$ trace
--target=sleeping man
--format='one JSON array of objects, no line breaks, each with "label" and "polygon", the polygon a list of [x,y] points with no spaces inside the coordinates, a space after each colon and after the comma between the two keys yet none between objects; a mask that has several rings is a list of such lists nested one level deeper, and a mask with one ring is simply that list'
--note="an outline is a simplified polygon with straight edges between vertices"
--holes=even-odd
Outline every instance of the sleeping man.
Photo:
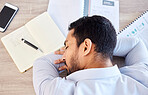
[{"label": "sleeping man", "polygon": [[[148,95],[148,52],[146,47],[142,41],[136,38],[117,38],[115,30],[110,21],[104,17],[100,16],[94,16],[90,17],[83,17],[74,22],[70,24],[69,28],[69,32],[66,39],[64,43],[66,49],[58,51],[54,53],[49,54],[38,59],[34,62],[33,69],[33,82],[35,91],[37,95]],[[113,65],[112,61],[113,55],[118,56],[125,57],[125,66],[121,68],[118,68],[117,65]],[[68,71],[68,75],[63,78],[59,77],[59,72],[65,69]]]}]

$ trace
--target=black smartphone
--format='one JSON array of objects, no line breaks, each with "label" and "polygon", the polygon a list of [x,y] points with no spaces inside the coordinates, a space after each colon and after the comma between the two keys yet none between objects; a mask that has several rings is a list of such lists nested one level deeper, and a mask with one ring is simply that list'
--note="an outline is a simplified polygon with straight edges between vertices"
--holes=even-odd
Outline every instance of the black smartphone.
[{"label": "black smartphone", "polygon": [[1,32],[5,32],[5,31],[9,25],[13,18],[17,12],[18,11],[18,7],[15,6],[8,3],[6,3],[0,13],[0,30]]}]

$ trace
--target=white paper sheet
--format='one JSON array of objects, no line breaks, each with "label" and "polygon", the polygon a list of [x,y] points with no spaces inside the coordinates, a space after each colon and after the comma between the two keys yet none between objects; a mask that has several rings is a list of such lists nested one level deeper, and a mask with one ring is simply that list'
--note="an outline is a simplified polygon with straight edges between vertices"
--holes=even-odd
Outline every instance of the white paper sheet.
[{"label": "white paper sheet", "polygon": [[49,14],[57,25],[64,35],[66,37],[68,33],[68,27],[70,23],[74,21],[83,16],[84,0],[50,0],[49,2],[48,9],[49,10],[47,10]]},{"label": "white paper sheet", "polygon": [[119,32],[119,1],[117,0],[91,0],[90,9],[90,15],[89,13],[90,16],[95,15],[100,15],[105,17],[109,19],[112,23],[117,33]]}]

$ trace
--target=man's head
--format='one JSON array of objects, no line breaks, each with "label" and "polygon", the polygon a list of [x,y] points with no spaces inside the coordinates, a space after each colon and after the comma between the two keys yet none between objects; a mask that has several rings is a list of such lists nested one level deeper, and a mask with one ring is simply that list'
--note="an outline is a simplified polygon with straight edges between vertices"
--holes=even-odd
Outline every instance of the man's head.
[{"label": "man's head", "polygon": [[[101,61],[101,65],[102,63],[103,65],[106,60],[112,60],[113,52],[114,49],[116,44],[116,33],[114,28],[108,19],[105,18],[101,16],[94,16],[90,17],[83,17],[74,22],[70,24],[69,29],[70,32],[69,32],[65,42],[66,49],[64,54],[63,57],[66,61],[67,66],[69,71],[72,72],[79,70],[85,69],[90,67],[94,65],[93,63],[98,62],[98,66],[99,65]],[[90,65],[91,64],[93,65]]]}]

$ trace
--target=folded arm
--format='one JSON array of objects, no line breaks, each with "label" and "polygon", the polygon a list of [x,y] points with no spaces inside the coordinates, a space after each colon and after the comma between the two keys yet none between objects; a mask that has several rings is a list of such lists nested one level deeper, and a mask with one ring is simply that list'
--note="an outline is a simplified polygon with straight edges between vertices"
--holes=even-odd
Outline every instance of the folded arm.
[{"label": "folded arm", "polygon": [[125,57],[125,63],[127,66],[135,64],[141,62],[148,63],[148,52],[146,47],[142,41],[136,38],[118,38],[117,40],[117,44],[114,50],[114,56],[118,56]]},{"label": "folded arm", "polygon": [[140,40],[136,38],[118,38],[117,44],[115,49],[114,51],[114,55],[116,56],[120,56],[125,57],[125,65],[127,65],[121,68],[120,69],[121,73],[126,75],[129,76],[142,84],[147,87],[148,87],[148,51],[144,43]]},{"label": "folded arm", "polygon": [[[50,91],[49,89],[55,88],[59,85],[57,85],[59,80],[63,79],[59,77],[59,72],[58,68],[62,66],[63,65],[65,64],[54,64],[54,61],[62,57],[61,55],[50,54],[45,56],[44,56],[36,60],[33,65],[33,83],[35,91],[37,95],[42,95],[42,93],[46,93],[46,91]],[[54,92],[54,90],[52,91],[49,93]],[[48,88],[47,86],[48,84]]]}]

